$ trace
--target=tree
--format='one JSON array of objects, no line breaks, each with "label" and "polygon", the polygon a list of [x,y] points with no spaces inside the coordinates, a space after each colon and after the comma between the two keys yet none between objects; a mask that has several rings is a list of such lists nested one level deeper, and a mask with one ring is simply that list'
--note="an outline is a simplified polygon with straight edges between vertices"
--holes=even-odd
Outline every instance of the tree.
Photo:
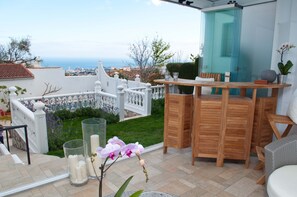
[{"label": "tree", "polygon": [[130,51],[129,56],[134,62],[136,66],[139,66],[140,70],[142,70],[146,68],[149,64],[149,60],[151,55],[150,41],[146,38],[142,40],[130,45],[129,50]]},{"label": "tree", "polygon": [[161,38],[159,40],[158,36],[156,39],[155,37],[151,43],[148,38],[142,39],[142,40],[130,45],[129,50],[129,57],[133,60],[135,65],[139,66],[141,78],[143,82],[153,81],[151,76],[156,76],[156,74],[160,72],[157,66],[162,66],[169,59],[174,55],[170,53],[165,53],[169,50],[170,46],[169,43],[164,42]]},{"label": "tree", "polygon": [[152,60],[152,65],[155,66],[164,66],[165,62],[174,56],[174,54],[172,53],[166,53],[170,48],[170,44],[163,41],[163,39],[158,37],[154,39],[151,44],[152,52],[151,56]]},{"label": "tree", "polygon": [[25,63],[27,67],[34,61],[38,58],[36,57],[32,57],[30,52],[31,42],[29,38],[27,37],[28,38],[23,38],[19,40],[18,40],[14,38],[10,38],[10,42],[5,46],[1,44],[0,45],[0,63]]}]

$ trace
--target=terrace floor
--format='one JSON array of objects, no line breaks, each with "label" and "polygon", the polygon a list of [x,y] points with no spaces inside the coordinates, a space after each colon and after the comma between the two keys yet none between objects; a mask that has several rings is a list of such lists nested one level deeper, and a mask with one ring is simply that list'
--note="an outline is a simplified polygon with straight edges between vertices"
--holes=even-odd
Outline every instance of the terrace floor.
[{"label": "terrace floor", "polygon": [[[164,155],[161,149],[146,153],[142,155],[145,160],[150,179],[148,183],[145,183],[145,178],[139,165],[137,158],[132,158],[120,161],[110,168],[104,179],[103,190],[104,195],[114,193],[129,176],[134,175],[134,176],[127,189],[131,191],[142,189],[146,191],[159,191],[168,193],[183,197],[214,196],[227,197],[238,196],[261,197],[266,196],[265,187],[256,184],[256,180],[262,175],[262,171],[252,170],[257,162],[257,157],[251,157],[250,167],[246,169],[243,162],[233,161],[225,161],[224,167],[216,167],[215,160],[209,159],[197,159],[194,166],[191,165],[191,148],[179,150],[173,148],[169,148],[168,153]],[[98,181],[94,180],[90,180],[86,185],[78,187],[70,185],[68,177],[58,181],[13,195],[23,197],[51,196],[55,197],[64,196],[75,196],[79,197],[88,196],[98,196]],[[62,169],[66,169],[66,163],[65,159],[59,159],[55,157],[45,157],[36,155],[32,155],[32,166],[23,166],[18,176],[27,176],[26,180],[21,177],[16,178],[23,181],[24,185],[28,179],[40,180],[45,177],[51,176],[55,173],[60,174]],[[1,182],[0,186],[10,178],[11,187],[21,185],[22,181],[19,181],[17,185],[11,180],[14,174],[9,172],[4,175],[2,170]],[[4,191],[3,185],[0,191]],[[26,159],[22,158],[24,162],[26,163]],[[0,165],[0,171],[3,166]],[[52,170],[47,169],[45,165]],[[44,159],[45,163],[41,162]]]}]

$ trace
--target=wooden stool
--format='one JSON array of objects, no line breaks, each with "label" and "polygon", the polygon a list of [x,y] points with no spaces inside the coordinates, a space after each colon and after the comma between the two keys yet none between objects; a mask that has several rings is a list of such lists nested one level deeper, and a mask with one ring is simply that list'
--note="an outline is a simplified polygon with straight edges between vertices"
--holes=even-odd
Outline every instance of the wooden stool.
[{"label": "wooden stool", "polygon": [[[273,114],[269,113],[271,114],[267,114],[267,117],[271,127],[272,127],[274,135],[275,135],[278,140],[288,135],[288,134],[293,126],[294,125],[296,125],[291,119],[290,117],[282,115]],[[259,161],[259,162],[255,168],[253,169],[258,170],[263,169],[265,165],[265,161],[264,148],[257,146],[256,149],[257,154]],[[277,127],[276,124],[287,124],[287,126],[283,134],[280,134],[280,132]],[[257,184],[259,184],[263,185],[265,182],[265,174],[264,174],[257,180]]]},{"label": "wooden stool", "polygon": [[[254,169],[256,170],[260,170],[264,168],[265,164],[265,161],[264,148],[259,146],[256,146],[256,151],[259,161],[259,162],[255,167]],[[265,174],[263,174],[257,181],[256,183],[259,184],[263,185],[265,182]]]}]

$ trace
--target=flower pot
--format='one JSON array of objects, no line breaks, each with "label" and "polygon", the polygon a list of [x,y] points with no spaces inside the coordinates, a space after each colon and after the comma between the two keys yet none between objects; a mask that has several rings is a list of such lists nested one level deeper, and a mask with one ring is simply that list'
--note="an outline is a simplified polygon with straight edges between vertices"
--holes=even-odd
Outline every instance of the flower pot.
[{"label": "flower pot", "polygon": [[278,83],[281,84],[285,84],[287,80],[287,75],[280,75],[282,74],[278,75]]}]

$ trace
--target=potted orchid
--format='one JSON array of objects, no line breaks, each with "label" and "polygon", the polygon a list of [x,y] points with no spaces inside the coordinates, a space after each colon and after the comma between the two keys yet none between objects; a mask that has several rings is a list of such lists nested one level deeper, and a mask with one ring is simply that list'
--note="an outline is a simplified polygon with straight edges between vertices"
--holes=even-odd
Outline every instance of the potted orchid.
[{"label": "potted orchid", "polygon": [[[96,175],[97,179],[99,182],[99,197],[102,197],[102,190],[103,184],[102,186],[104,175],[107,171],[119,158],[124,157],[128,157],[137,156],[137,157],[142,168],[146,179],[146,183],[148,180],[148,175],[147,171],[145,167],[145,161],[141,158],[140,154],[142,153],[144,149],[142,145],[137,142],[138,143],[131,143],[126,145],[126,144],[116,136],[110,139],[109,139],[107,144],[104,149],[103,147],[97,147],[97,154],[92,155],[91,161],[93,165],[94,159],[94,157],[98,156],[105,160],[104,161],[99,168],[100,170],[100,175]],[[124,183],[120,188],[115,195],[115,197],[120,197],[123,193],[131,180],[134,176],[130,176]],[[131,195],[131,197],[136,197],[140,196],[143,191],[144,190],[139,190]],[[111,163],[107,164],[108,160],[111,160]],[[94,164],[93,167],[94,169]]]},{"label": "potted orchid", "polygon": [[286,78],[289,73],[290,73],[290,69],[292,68],[293,64],[289,59],[286,63],[285,65],[283,61],[284,54],[290,50],[290,49],[295,47],[295,45],[289,43],[285,43],[281,45],[281,46],[277,51],[280,55],[281,56],[280,59],[281,60],[278,64],[278,66],[280,73],[280,79],[281,83],[285,83],[286,82]]}]

